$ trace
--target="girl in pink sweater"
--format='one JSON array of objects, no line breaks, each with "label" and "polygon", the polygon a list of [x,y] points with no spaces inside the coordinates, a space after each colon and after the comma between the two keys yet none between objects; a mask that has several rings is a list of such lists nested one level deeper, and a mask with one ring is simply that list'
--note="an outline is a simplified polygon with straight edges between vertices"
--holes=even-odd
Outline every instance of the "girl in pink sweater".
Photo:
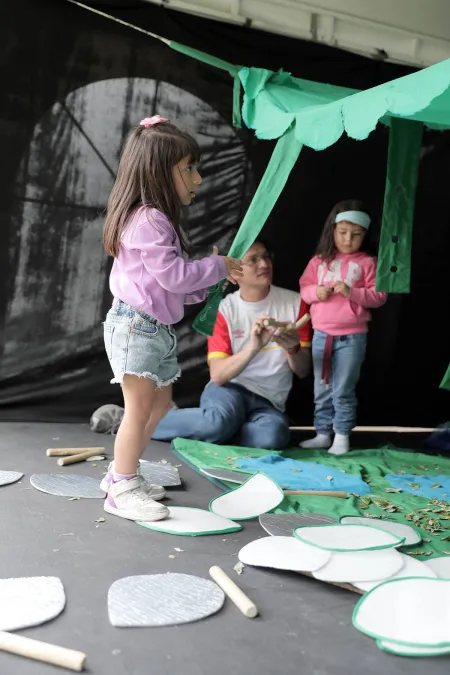
[{"label": "girl in pink sweater", "polygon": [[[303,448],[329,448],[330,453],[338,455],[346,453],[349,449],[349,435],[356,423],[357,400],[355,392],[366,350],[366,342],[370,309],[379,307],[386,302],[387,294],[375,290],[377,260],[369,254],[369,244],[367,234],[371,219],[364,205],[356,200],[347,200],[339,203],[334,207],[328,217],[318,245],[317,253],[308,264],[300,280],[301,297],[309,305],[314,334],[312,348],[315,380],[314,389],[316,437],[300,444]],[[331,437],[333,429],[335,434],[332,446]]]}]

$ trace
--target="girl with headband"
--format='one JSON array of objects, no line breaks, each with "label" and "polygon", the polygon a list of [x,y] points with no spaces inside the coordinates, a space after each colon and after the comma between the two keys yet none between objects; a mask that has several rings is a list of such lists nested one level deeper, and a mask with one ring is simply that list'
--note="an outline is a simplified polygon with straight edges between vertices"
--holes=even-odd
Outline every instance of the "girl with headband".
[{"label": "girl with headband", "polygon": [[375,290],[377,261],[369,252],[368,230],[371,222],[370,215],[362,203],[356,200],[347,200],[339,203],[333,208],[326,221],[315,256],[310,261],[300,279],[301,298],[309,305],[314,334],[312,348],[314,372],[314,424],[316,431],[315,437],[300,444],[302,448],[329,448],[328,452],[337,455],[345,454],[349,449],[349,435],[356,423],[357,406],[356,389],[365,355],[368,326],[371,316],[370,310],[381,306],[386,302],[387,294]]}]

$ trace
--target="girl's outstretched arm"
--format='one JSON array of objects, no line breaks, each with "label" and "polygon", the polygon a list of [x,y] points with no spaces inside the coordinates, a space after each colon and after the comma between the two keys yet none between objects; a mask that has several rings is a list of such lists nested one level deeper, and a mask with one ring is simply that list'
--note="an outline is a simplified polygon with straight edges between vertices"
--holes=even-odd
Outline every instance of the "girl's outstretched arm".
[{"label": "girl's outstretched arm", "polygon": [[220,256],[214,254],[206,258],[188,263],[178,252],[172,228],[163,214],[156,214],[151,217],[154,222],[144,221],[137,226],[132,238],[132,247],[141,251],[141,256],[144,266],[151,276],[155,278],[165,290],[175,293],[191,293],[205,289],[217,283],[227,277],[227,266]]}]

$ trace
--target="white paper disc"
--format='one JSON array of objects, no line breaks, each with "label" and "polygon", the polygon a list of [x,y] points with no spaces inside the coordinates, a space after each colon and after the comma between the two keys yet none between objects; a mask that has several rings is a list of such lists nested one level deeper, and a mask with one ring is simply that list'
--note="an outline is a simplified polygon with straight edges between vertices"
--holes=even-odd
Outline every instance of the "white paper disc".
[{"label": "white paper disc", "polygon": [[353,625],[362,632],[376,639],[412,646],[438,648],[450,646],[450,580],[419,578],[411,578],[390,580],[382,583],[364,595],[356,606],[353,615]]},{"label": "white paper disc", "polygon": [[[400,553],[403,563],[402,568],[394,574],[389,576],[382,580],[413,577],[420,577],[437,578],[438,575],[435,572],[422,562],[406,554]],[[382,581],[365,581],[361,582],[355,581],[352,583],[359,589],[368,592]]]},{"label": "white paper disc", "polygon": [[262,473],[257,473],[249,478],[244,484],[233,490],[225,493],[214,499],[210,503],[209,507],[212,512],[232,520],[245,520],[254,518],[275,508],[284,500],[284,494],[278,484]]},{"label": "white paper disc", "polygon": [[405,540],[402,546],[410,546],[419,544],[422,540],[420,533],[416,529],[409,525],[397,522],[379,519],[375,521],[365,517],[349,516],[343,516],[340,520],[340,524],[351,524],[375,527],[392,533]]},{"label": "white paper disc", "polygon": [[142,475],[148,484],[154,484],[166,487],[173,487],[181,485],[181,478],[176,468],[169,463],[157,462],[153,462],[141,459],[140,462],[140,469]]},{"label": "white paper disc", "polygon": [[181,624],[199,620],[219,611],[223,605],[225,597],[224,592],[213,581],[191,575],[174,573],[142,575],[123,578],[113,583],[108,592],[108,611],[111,624],[120,627],[159,626]]},{"label": "white paper disc", "polygon": [[409,645],[402,645],[387,641],[381,640],[377,640],[377,645],[380,650],[396,655],[410,657],[421,657],[440,656],[450,654],[450,647],[435,648],[427,647],[417,647]]},{"label": "white paper disc", "polygon": [[290,536],[269,536],[251,542],[242,548],[238,555],[241,562],[248,565],[300,572],[313,572],[326,564],[331,556],[330,552],[305,544]]},{"label": "white paper disc", "polygon": [[271,513],[267,514],[262,514],[259,518],[260,524],[267,533],[272,536],[293,536],[294,530],[298,527],[308,525],[313,525],[331,523],[337,523],[336,519],[321,514],[311,513]]},{"label": "white paper disc", "polygon": [[313,576],[318,579],[324,581],[340,583],[350,583],[354,584],[358,581],[366,581],[367,579],[380,582],[390,577],[400,570],[403,564],[402,558],[395,548],[378,551],[333,552],[329,561],[321,568],[317,571],[313,572]]},{"label": "white paper disc", "polygon": [[20,480],[24,475],[23,473],[15,471],[6,471],[0,470],[0,486],[11,484],[16,482]]},{"label": "white paper disc", "polygon": [[206,510],[188,507],[169,507],[169,516],[164,520],[152,522],[144,522],[138,521],[138,524],[149,529],[169,534],[173,534],[189,536],[195,536],[227,533],[239,531],[243,528],[233,521]]},{"label": "white paper disc", "polygon": [[66,600],[63,586],[61,580],[56,577],[27,577],[21,578],[0,579],[0,631],[12,631],[42,624],[58,616],[64,609]]},{"label": "white paper disc", "polygon": [[435,573],[438,578],[443,579],[450,579],[450,556],[443,557],[438,557],[429,559],[422,562]]},{"label": "white paper disc", "polygon": [[30,482],[33,487],[40,491],[53,495],[65,497],[96,498],[105,499],[105,494],[100,488],[100,481],[96,478],[74,474],[35,474],[30,477]]},{"label": "white paper disc", "polygon": [[239,484],[243,484],[248,478],[249,474],[244,473],[228,469],[215,469],[201,468],[200,471],[209,477],[222,481]]},{"label": "white paper disc", "polygon": [[332,524],[328,525],[309,526],[297,528],[294,532],[294,536],[304,542],[330,551],[339,552],[362,551],[374,551],[386,549],[398,546],[402,544],[404,540],[398,536],[375,527],[362,525],[349,525]]}]

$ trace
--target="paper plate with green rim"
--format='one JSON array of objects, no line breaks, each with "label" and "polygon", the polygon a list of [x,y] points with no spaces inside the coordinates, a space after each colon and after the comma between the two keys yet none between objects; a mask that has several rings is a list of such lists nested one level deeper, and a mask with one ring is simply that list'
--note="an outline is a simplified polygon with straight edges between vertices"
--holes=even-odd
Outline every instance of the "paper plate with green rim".
[{"label": "paper plate with green rim", "polygon": [[395,655],[409,657],[420,657],[441,656],[450,654],[450,647],[435,648],[437,649],[401,645],[392,642],[381,640],[376,640],[377,647],[382,651]]},{"label": "paper plate with green rim", "polygon": [[354,627],[361,632],[384,643],[427,650],[430,656],[435,649],[450,648],[450,580],[416,577],[384,581],[361,598],[354,609],[352,620]]},{"label": "paper plate with green rim", "polygon": [[239,560],[246,565],[300,572],[312,572],[324,566],[331,557],[331,553],[305,544],[291,536],[267,536],[248,543],[238,553]]},{"label": "paper plate with green rim", "polygon": [[186,536],[197,536],[229,533],[241,530],[242,526],[236,523],[231,520],[206,510],[192,507],[169,507],[169,517],[163,520],[150,522],[136,521],[138,525],[140,525],[148,529],[165,533]]},{"label": "paper plate with green rim", "polygon": [[403,566],[403,560],[396,547],[374,551],[369,551],[331,552],[330,560],[318,570],[313,572],[313,577],[322,581],[337,583],[349,583],[356,586],[357,582],[366,583],[370,581],[376,582],[375,585],[393,577]]},{"label": "paper plate with green rim", "polygon": [[358,516],[342,516],[339,520],[339,524],[356,524],[374,527],[385,530],[405,539],[405,541],[401,546],[414,546],[420,544],[422,540],[422,537],[418,530],[412,526],[407,524],[388,520],[378,520],[374,521],[366,517]]},{"label": "paper plate with green rim", "polygon": [[294,531],[294,536],[305,543],[334,552],[377,551],[401,546],[404,542],[404,537],[402,538],[379,528],[365,525],[324,524],[322,525],[298,527]]},{"label": "paper plate with green rim", "polygon": [[232,520],[247,520],[255,518],[264,513],[271,511],[279,506],[284,498],[284,493],[277,483],[262,472],[258,472],[247,479],[242,485],[215,498],[209,503],[209,510],[216,514]]},{"label": "paper plate with green rim", "polygon": [[355,580],[351,583],[360,590],[367,592],[384,581],[403,578],[416,577],[438,578],[438,574],[435,572],[423,562],[405,553],[402,553],[397,551],[397,553],[403,562],[403,564],[399,571],[395,573],[390,573],[382,578],[378,578],[377,582],[366,579],[362,581]]},{"label": "paper plate with green rim", "polygon": [[443,579],[450,579],[450,556],[439,556],[434,558],[428,559],[422,562],[435,573],[438,578]]}]

